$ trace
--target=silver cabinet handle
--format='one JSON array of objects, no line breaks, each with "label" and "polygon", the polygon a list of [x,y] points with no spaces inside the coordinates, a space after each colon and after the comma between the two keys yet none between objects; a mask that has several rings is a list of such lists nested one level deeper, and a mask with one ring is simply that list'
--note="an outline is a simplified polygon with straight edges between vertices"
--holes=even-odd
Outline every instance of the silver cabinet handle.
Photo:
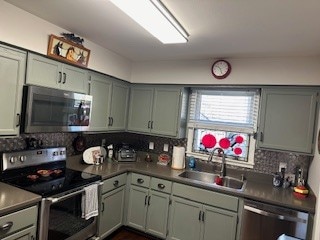
[{"label": "silver cabinet handle", "polygon": [[150,127],[151,121],[148,121],[148,130]]},{"label": "silver cabinet handle", "polygon": [[102,208],[101,212],[104,212],[105,208],[104,202],[102,202]]},{"label": "silver cabinet handle", "polygon": [[153,121],[151,121],[151,123],[150,128],[153,129]]},{"label": "silver cabinet handle", "polygon": [[159,190],[160,189],[164,189],[165,187],[165,185],[160,183],[158,185]]},{"label": "silver cabinet handle", "polygon": [[147,196],[148,198],[147,194],[145,197],[145,201],[144,204],[147,205]]},{"label": "silver cabinet handle", "polygon": [[19,127],[20,125],[21,120],[20,115],[21,114],[17,113],[17,120],[16,127]]},{"label": "silver cabinet handle", "polygon": [[61,83],[65,84],[66,82],[66,73],[63,73],[63,82]]},{"label": "silver cabinet handle", "polygon": [[201,221],[201,219],[202,211],[199,211],[199,213],[198,220]]},{"label": "silver cabinet handle", "polygon": [[144,183],[144,180],[140,178],[139,179],[138,177],[137,182],[140,184]]},{"label": "silver cabinet handle", "polygon": [[59,71],[59,78],[58,83],[61,83],[62,81],[62,73],[63,72]]},{"label": "silver cabinet handle", "polygon": [[263,142],[264,140],[264,136],[263,132],[260,132],[260,141]]},{"label": "silver cabinet handle", "polygon": [[113,184],[116,188],[119,184],[119,181],[117,180],[115,180]]},{"label": "silver cabinet handle", "polygon": [[8,230],[13,226],[13,222],[12,221],[8,221],[10,222],[7,222],[4,224],[0,226],[0,230],[3,231],[7,231]]}]

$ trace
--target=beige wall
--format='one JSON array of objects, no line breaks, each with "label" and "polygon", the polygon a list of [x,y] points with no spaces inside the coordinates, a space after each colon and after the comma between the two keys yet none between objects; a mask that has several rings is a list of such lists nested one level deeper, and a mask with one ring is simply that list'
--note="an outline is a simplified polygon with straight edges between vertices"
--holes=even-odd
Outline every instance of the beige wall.
[{"label": "beige wall", "polygon": [[320,85],[320,57],[283,57],[281,58],[251,58],[231,59],[229,60],[232,66],[232,71],[228,78],[221,80],[214,79],[211,73],[211,66],[214,61],[213,59],[197,61],[172,61],[150,62],[139,62],[133,63],[132,77],[131,81],[135,83],[166,83],[189,84],[250,84],[254,85],[258,84],[269,85]]},{"label": "beige wall", "polygon": [[[61,32],[69,32],[64,29],[58,27],[37,17],[19,9],[1,0],[0,1],[0,41],[8,43],[46,55],[48,43],[49,35],[52,34],[59,36]],[[85,47],[91,50],[88,68],[117,77],[121,79],[129,80],[131,72],[131,61],[107,49],[105,49],[85,39],[84,44]]]}]

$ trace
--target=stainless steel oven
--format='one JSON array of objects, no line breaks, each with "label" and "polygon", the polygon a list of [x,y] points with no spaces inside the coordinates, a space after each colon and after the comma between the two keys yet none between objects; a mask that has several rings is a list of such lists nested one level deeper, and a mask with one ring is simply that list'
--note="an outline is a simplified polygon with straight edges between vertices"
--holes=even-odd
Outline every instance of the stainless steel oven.
[{"label": "stainless steel oven", "polygon": [[[98,239],[97,234],[97,221],[99,212],[101,189],[101,176],[84,172],[72,170],[66,167],[66,147],[52,147],[54,148],[37,149],[14,152],[6,152],[1,154],[1,169],[0,180],[9,184],[40,195],[42,196],[39,215],[38,240],[84,240],[89,238]],[[87,203],[94,203],[94,208],[85,209]]]},{"label": "stainless steel oven", "polygon": [[81,209],[82,196],[84,193],[84,189],[82,186],[81,188],[54,196],[43,198],[41,202],[41,206],[39,230],[39,239],[44,240],[81,240],[88,239],[92,237],[96,239],[97,227],[98,226],[97,222],[98,218],[97,216],[89,218],[88,220],[82,217],[82,207]]},{"label": "stainless steel oven", "polygon": [[245,200],[243,212],[242,217],[241,236],[240,240],[267,240],[304,239],[302,240],[309,239],[308,235],[308,220],[309,216],[308,213],[286,208],[272,205],[249,200]]}]

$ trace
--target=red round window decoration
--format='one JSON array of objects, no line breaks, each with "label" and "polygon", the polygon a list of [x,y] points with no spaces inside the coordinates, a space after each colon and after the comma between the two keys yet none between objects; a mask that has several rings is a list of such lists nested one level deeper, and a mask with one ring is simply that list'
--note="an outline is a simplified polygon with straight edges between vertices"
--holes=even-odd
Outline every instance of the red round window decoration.
[{"label": "red round window decoration", "polygon": [[205,148],[213,148],[216,144],[216,138],[211,134],[205,134],[207,135],[203,136],[202,140],[202,144],[203,144]]}]

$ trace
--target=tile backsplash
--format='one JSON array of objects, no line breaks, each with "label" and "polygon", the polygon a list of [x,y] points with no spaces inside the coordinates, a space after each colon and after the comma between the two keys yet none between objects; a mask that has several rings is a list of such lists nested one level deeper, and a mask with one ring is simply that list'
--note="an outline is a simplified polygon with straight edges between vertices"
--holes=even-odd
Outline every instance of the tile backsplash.
[{"label": "tile backsplash", "polygon": [[[148,152],[158,154],[163,153],[163,147],[165,143],[169,145],[168,153],[171,155],[173,150],[173,146],[186,146],[187,140],[153,136],[123,132],[121,133],[110,133],[88,134],[83,134],[86,140],[87,147],[100,146],[102,142],[102,138],[106,140],[106,146],[113,144],[115,148],[123,143],[129,144],[138,151]],[[270,151],[264,150],[256,150],[255,155],[255,165],[252,171],[270,174],[278,171],[279,162],[283,162],[287,163],[287,172],[294,173],[296,166],[300,166],[307,174],[310,162],[310,156],[300,155],[292,153]],[[21,134],[20,137],[12,138],[0,138],[0,152],[26,149],[26,138],[33,138],[42,140],[43,144],[43,147],[66,146],[67,148],[67,153],[69,156],[77,154],[73,147],[73,141],[78,135],[78,133],[38,133],[36,134]],[[154,142],[154,150],[149,150],[149,142]]]}]

